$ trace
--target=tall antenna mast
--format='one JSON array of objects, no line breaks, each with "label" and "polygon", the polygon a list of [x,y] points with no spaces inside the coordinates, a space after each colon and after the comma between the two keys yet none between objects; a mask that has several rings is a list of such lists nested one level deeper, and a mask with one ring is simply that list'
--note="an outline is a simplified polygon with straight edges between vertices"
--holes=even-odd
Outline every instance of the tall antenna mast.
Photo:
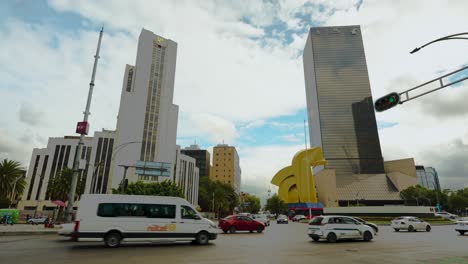
[{"label": "tall antenna mast", "polygon": [[103,28],[102,26],[100,33],[96,51],[91,79],[91,81],[89,85],[89,89],[86,106],[85,108],[83,121],[77,123],[76,133],[80,134],[80,137],[77,146],[74,158],[73,165],[73,171],[72,180],[69,191],[68,196],[68,202],[67,207],[65,212],[66,218],[66,222],[72,222],[73,203],[74,204],[76,188],[78,180],[79,174],[79,166],[81,154],[82,145],[85,137],[88,133],[89,126],[88,121],[88,117],[90,114],[90,108],[94,85],[95,78],[99,56],[100,49],[103,32]]}]

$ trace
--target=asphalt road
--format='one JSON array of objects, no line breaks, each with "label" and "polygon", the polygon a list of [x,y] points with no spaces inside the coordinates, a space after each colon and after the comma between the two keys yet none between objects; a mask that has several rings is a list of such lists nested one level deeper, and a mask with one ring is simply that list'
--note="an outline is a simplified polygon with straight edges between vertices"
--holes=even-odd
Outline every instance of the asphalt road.
[{"label": "asphalt road", "polygon": [[461,236],[454,231],[454,226],[434,226],[430,233],[422,232],[413,233],[401,232],[397,233],[392,231],[389,227],[380,227],[380,233],[372,242],[346,241],[333,244],[325,242],[312,242],[308,237],[306,232],[307,224],[291,223],[287,225],[279,225],[273,224],[262,234],[253,233],[221,234],[218,239],[205,246],[197,246],[185,243],[177,244],[128,244],[116,249],[103,248],[102,243],[71,242],[54,235],[16,236],[0,236],[0,263],[43,263],[48,264],[61,263],[107,263],[116,264],[120,263],[131,264],[156,263],[168,264],[185,263],[244,263],[248,264],[267,263],[370,263],[396,263],[400,264],[409,263],[468,263],[468,235]]}]

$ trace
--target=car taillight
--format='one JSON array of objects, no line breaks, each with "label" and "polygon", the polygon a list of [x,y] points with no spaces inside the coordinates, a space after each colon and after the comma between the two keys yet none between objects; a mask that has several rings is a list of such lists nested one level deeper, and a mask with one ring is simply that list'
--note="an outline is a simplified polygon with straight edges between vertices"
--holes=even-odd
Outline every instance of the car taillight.
[{"label": "car taillight", "polygon": [[74,228],[74,232],[78,232],[79,230],[80,221],[78,220],[76,220],[75,223]]}]

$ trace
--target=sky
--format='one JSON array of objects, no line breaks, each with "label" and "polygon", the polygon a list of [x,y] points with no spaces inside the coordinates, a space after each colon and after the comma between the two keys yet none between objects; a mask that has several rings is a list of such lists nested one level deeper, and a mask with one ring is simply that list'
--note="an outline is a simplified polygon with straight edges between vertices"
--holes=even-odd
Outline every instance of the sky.
[{"label": "sky", "polygon": [[[265,198],[269,189],[277,190],[268,182],[281,167],[289,165],[294,154],[304,147],[304,120],[307,116],[302,55],[309,27],[321,26],[361,25],[371,87],[374,100],[390,92],[403,91],[468,64],[468,42],[461,40],[438,42],[410,56],[409,51],[435,38],[466,31],[468,2],[461,0],[443,1],[329,0],[221,1],[211,0],[197,1],[49,0],[10,0],[0,2],[0,101],[3,111],[0,117],[0,158],[18,159],[26,168],[31,157],[32,149],[46,147],[48,137],[73,135],[76,122],[82,119],[99,31],[103,25],[104,31],[90,118],[91,130],[115,129],[125,64],[134,64],[139,33],[143,27],[178,43],[177,65],[175,81],[174,101],[179,107],[177,143],[183,147],[195,143],[208,150],[220,143],[235,145],[239,153],[242,172],[242,190]],[[442,187],[457,189],[468,185],[468,81],[399,106],[383,113],[376,113],[383,156],[387,160],[413,157],[418,164],[437,168]]]}]

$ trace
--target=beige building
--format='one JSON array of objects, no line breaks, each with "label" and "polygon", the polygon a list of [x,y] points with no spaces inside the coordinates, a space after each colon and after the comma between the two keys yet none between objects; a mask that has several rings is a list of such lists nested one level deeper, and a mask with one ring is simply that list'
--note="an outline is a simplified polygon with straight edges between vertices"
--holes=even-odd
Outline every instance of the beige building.
[{"label": "beige building", "polygon": [[213,164],[211,170],[210,176],[209,176],[211,180],[231,184],[236,192],[238,193],[240,192],[241,178],[241,171],[239,161],[239,157],[236,148],[232,146],[228,146],[227,144],[219,144],[213,148]]},{"label": "beige building", "polygon": [[407,159],[403,159],[384,162],[385,173],[377,174],[353,174],[347,177],[345,181],[338,183],[336,179],[336,173],[334,169],[324,169],[313,175],[316,182],[318,200],[326,207],[345,206],[352,204],[361,204],[370,206],[375,205],[390,205],[401,204],[404,202],[400,196],[400,192],[409,187],[417,184],[416,179],[416,171],[413,157]]}]

